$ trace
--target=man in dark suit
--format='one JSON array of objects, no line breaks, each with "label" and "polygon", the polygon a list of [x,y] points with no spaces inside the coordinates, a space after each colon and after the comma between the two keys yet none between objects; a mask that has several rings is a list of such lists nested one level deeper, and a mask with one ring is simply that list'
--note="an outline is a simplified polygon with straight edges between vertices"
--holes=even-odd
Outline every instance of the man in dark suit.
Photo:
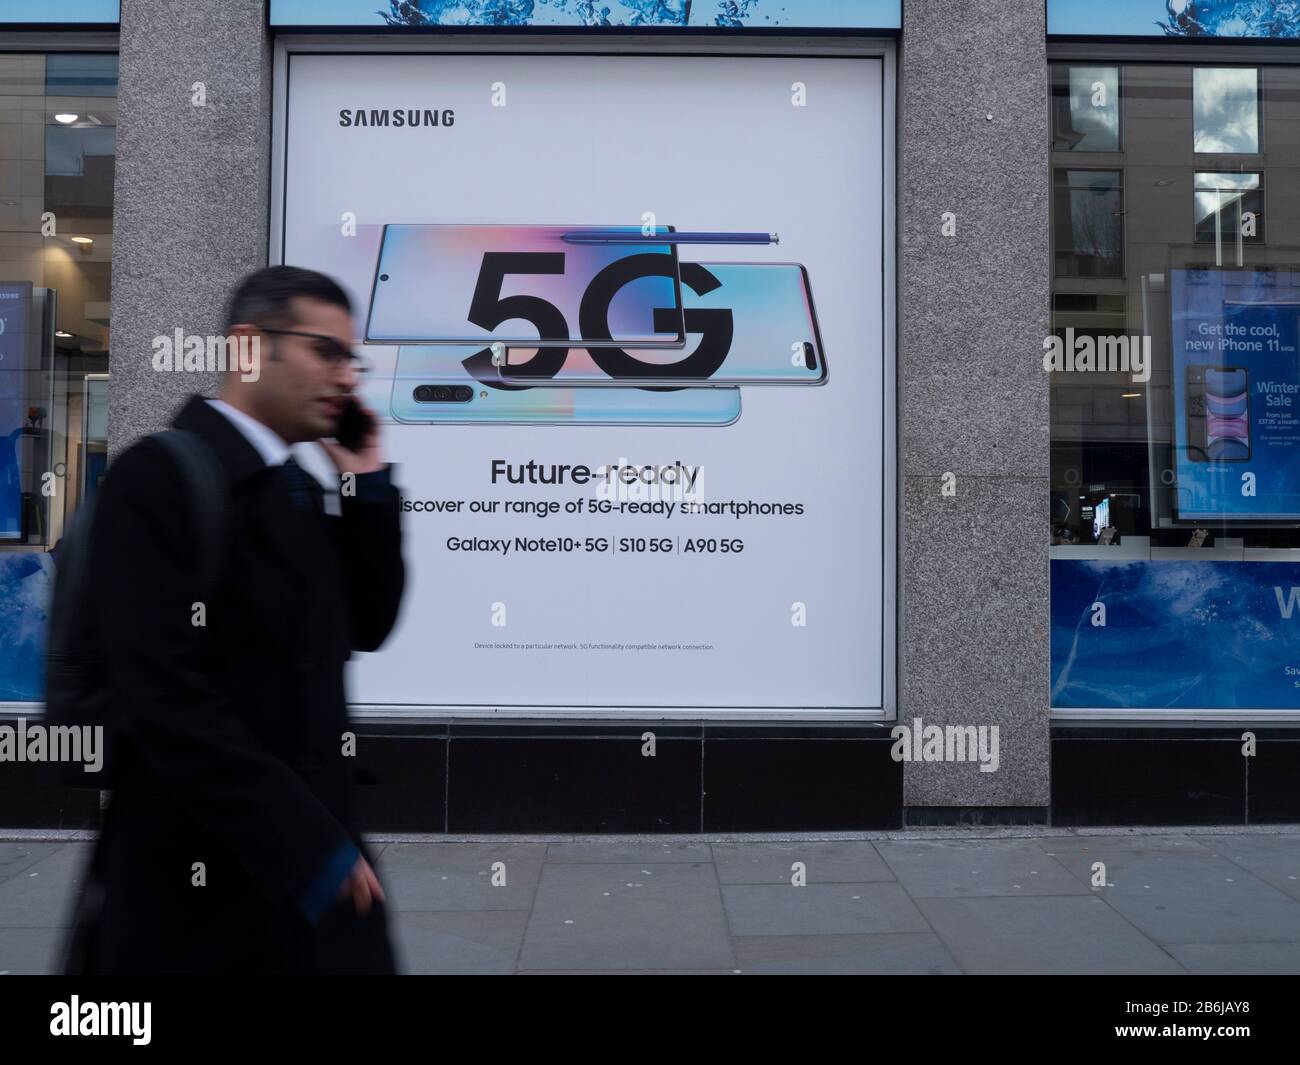
[{"label": "man in dark suit", "polygon": [[[225,334],[259,342],[258,375],[228,370],[219,401],[192,396],[172,422],[206,442],[225,481],[219,576],[205,591],[193,498],[178,463],[157,441],[141,440],[118,457],[107,473],[94,516],[91,584],[109,672],[113,789],[74,924],[68,968],[90,972],[394,972],[381,889],[352,821],[349,791],[353,770],[344,687],[344,664],[353,650],[377,650],[395,622],[404,581],[397,497],[373,422],[358,451],[329,442],[356,383],[350,301],[337,283],[313,271],[274,266],[247,277],[231,298]],[[321,484],[293,461],[290,445],[320,439],[341,476],[337,514],[326,512]]]}]

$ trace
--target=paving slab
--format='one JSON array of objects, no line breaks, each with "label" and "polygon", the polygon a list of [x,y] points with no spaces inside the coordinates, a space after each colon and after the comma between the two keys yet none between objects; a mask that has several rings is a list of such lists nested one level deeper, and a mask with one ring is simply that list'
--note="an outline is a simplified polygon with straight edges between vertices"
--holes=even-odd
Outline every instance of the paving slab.
[{"label": "paving slab", "polygon": [[709,845],[703,842],[693,843],[658,841],[652,838],[642,841],[623,841],[606,843],[598,840],[582,840],[548,844],[546,855],[546,862],[610,863],[711,862],[712,855]]},{"label": "paving slab", "polygon": [[926,932],[931,931],[922,914],[900,886],[894,883],[866,883],[862,884],[810,884],[804,887],[765,885],[725,885],[722,889],[730,929],[733,936],[804,935],[833,935]]},{"label": "paving slab", "polygon": [[518,970],[515,975],[542,976],[564,975],[569,976],[588,976],[592,975],[605,976],[671,976],[675,975],[696,976],[741,975],[738,970],[730,969],[657,969],[583,970],[579,969],[565,970]]},{"label": "paving slab", "polygon": [[1172,974],[1185,972],[1182,966],[1097,897],[991,897],[987,898],[922,898],[916,903],[966,974]]},{"label": "paving slab", "polygon": [[618,864],[551,863],[544,868],[519,959],[520,969],[577,969],[601,971],[612,969],[735,969],[714,867],[705,863],[648,863],[641,869]]},{"label": "paving slab", "polygon": [[1095,857],[1117,852],[1200,853],[1209,854],[1211,839],[1199,839],[1184,835],[1117,834],[1070,837],[1042,838],[1035,840],[1036,844],[1051,856],[1060,858],[1087,855]]},{"label": "paving slab", "polygon": [[47,842],[6,842],[0,842],[0,884],[54,853],[63,844]]},{"label": "paving slab", "polygon": [[1300,901],[1300,836],[1237,835],[1213,837],[1202,842],[1214,854],[1225,857],[1289,896]]},{"label": "paving slab", "polygon": [[912,897],[951,897],[1053,895],[1081,895],[1090,892],[1068,869],[1030,840],[944,841],[917,841],[877,843],[880,855]]},{"label": "paving slab", "polygon": [[0,928],[0,975],[47,975],[57,971],[65,936],[65,930],[58,928]]},{"label": "paving slab", "polygon": [[[422,844],[392,843],[378,860],[376,872],[384,889],[390,910],[526,910],[530,907],[545,855],[545,844],[495,843]],[[505,884],[498,886],[493,885],[493,865],[504,862]]]},{"label": "paving slab", "polygon": [[398,954],[400,972],[406,974],[496,975],[513,973],[527,923],[527,911],[478,911],[405,911],[392,914],[390,929]]},{"label": "paving slab", "polygon": [[80,890],[85,867],[89,858],[90,844],[68,843],[59,846],[56,850],[0,883],[0,928],[58,928],[70,925],[76,893]]},{"label": "paving slab", "polygon": [[1255,943],[1172,944],[1167,949],[1189,971],[1198,974],[1242,975],[1300,975],[1300,942],[1263,942]]},{"label": "paving slab", "polygon": [[961,971],[953,956],[934,934],[927,932],[871,935],[828,935],[736,936],[732,940],[740,972],[751,975],[785,974],[870,975],[958,975]]},{"label": "paving slab", "polygon": [[1229,860],[1202,847],[1196,850],[1104,851],[1058,858],[1082,883],[1089,884],[1094,860],[1104,862],[1107,886],[1090,889],[1152,939],[1162,944],[1251,942],[1300,940],[1300,903]]},{"label": "paving slab", "polygon": [[713,859],[717,867],[719,881],[724,884],[790,884],[794,875],[792,867],[798,861],[805,865],[807,884],[886,882],[895,877],[871,842],[862,841],[761,842],[760,843],[719,843],[712,846]]}]

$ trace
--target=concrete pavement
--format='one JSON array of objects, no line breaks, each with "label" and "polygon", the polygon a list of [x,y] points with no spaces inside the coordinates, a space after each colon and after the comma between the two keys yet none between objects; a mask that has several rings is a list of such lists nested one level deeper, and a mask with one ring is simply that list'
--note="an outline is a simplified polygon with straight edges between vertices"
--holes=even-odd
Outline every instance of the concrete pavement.
[{"label": "concrete pavement", "polygon": [[[411,973],[877,973],[881,974],[1040,973],[1300,973],[1300,825],[1271,828],[1123,830],[944,829],[883,833],[836,833],[813,838],[741,837],[373,837],[403,971]],[[0,831],[0,974],[51,972],[87,848],[85,834]]]}]

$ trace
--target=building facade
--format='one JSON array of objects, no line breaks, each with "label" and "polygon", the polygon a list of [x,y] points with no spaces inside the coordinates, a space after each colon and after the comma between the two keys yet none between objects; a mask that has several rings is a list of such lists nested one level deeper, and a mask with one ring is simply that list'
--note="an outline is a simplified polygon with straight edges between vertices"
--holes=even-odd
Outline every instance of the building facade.
[{"label": "building facade", "polygon": [[[83,1],[57,26],[34,4],[0,39],[0,296],[7,300],[4,487],[2,708],[7,719],[40,717],[40,630],[61,531],[116,453],[220,378],[209,358],[229,289],[252,268],[284,261],[340,276],[357,304],[357,348],[403,484],[411,584],[398,632],[351,673],[364,824],[379,831],[705,832],[866,830],[930,824],[1231,824],[1297,821],[1300,700],[1300,251],[1300,22],[1249,2],[1008,0],[977,16],[919,2],[748,4],[394,3],[245,0],[176,9],[157,0]],[[0,816],[8,826],[94,827],[98,794],[51,787],[31,764],[0,762]]]}]

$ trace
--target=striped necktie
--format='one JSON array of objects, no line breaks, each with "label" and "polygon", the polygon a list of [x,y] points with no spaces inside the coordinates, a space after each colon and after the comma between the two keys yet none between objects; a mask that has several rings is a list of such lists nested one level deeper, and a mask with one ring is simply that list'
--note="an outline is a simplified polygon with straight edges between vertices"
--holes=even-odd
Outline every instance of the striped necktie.
[{"label": "striped necktie", "polygon": [[315,478],[302,469],[292,456],[284,462],[282,468],[284,477],[288,485],[290,494],[297,506],[303,509],[314,509],[320,512],[323,508],[323,490]]}]

